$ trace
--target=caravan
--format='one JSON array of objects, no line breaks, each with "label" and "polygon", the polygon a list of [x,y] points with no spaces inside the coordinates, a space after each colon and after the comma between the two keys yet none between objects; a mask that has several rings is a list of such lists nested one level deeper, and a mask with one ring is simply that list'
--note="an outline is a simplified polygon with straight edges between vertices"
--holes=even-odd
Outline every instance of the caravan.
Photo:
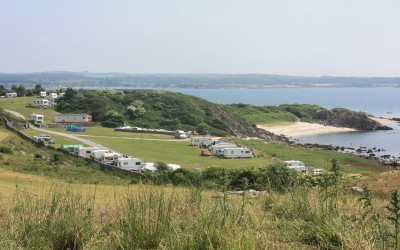
[{"label": "caravan", "polygon": [[285,161],[285,164],[287,168],[293,169],[303,174],[307,174],[308,173],[308,169],[304,164],[302,161],[296,160],[292,160],[288,161]]},{"label": "caravan", "polygon": [[120,158],[122,158],[123,157],[119,154],[114,152],[112,153],[103,153],[101,158],[100,161],[106,164],[113,165],[114,165],[114,161],[115,162]]},{"label": "caravan", "polygon": [[98,149],[100,150],[95,150],[91,152],[89,156],[94,158],[96,160],[101,160],[101,159],[103,155],[103,154],[107,153],[111,153],[111,151],[106,149]]},{"label": "caravan", "polygon": [[93,151],[101,150],[101,148],[97,147],[82,147],[84,148],[80,148],[74,149],[76,154],[77,154],[84,157],[89,157]]},{"label": "caravan", "polygon": [[243,147],[241,148],[225,148],[221,156],[225,157],[226,158],[250,158],[254,157],[252,153],[249,148]]},{"label": "caravan", "polygon": [[208,146],[212,144],[212,142],[211,138],[207,137],[192,137],[191,140],[191,146],[197,146],[201,147]]},{"label": "caravan", "polygon": [[220,144],[216,144],[209,147],[210,152],[214,155],[217,156],[222,155],[224,151],[224,149],[229,148],[237,148],[237,145],[230,143],[218,143]]},{"label": "caravan", "polygon": [[140,159],[128,157],[122,157],[124,158],[119,158],[114,162],[114,166],[121,169],[133,171],[141,171],[142,163],[142,162]]}]

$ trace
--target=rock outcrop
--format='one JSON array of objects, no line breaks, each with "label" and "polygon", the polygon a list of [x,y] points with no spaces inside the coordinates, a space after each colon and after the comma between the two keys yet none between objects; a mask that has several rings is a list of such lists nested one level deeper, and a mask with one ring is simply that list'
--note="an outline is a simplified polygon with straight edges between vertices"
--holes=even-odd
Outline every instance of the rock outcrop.
[{"label": "rock outcrop", "polygon": [[353,129],[369,131],[374,130],[391,130],[392,128],[385,126],[378,122],[374,120],[372,120],[369,116],[364,113],[358,112],[346,112],[338,115],[334,115],[328,120],[327,120],[325,124],[328,125],[338,127],[342,127],[353,128]]}]

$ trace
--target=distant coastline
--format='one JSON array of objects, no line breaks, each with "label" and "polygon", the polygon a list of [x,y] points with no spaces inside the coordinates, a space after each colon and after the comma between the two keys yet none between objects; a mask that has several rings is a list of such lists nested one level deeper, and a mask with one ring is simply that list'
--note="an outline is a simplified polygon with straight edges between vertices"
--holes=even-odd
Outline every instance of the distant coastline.
[{"label": "distant coastline", "polygon": [[57,72],[17,73],[8,74],[6,73],[0,73],[0,84],[8,88],[14,85],[22,84],[26,86],[33,86],[40,83],[44,88],[55,87],[90,87],[97,88],[106,87],[143,88],[188,88],[211,89],[219,89],[228,88],[232,89],[241,88],[251,89],[264,88],[341,88],[345,87],[362,88],[369,88],[376,87],[380,88],[393,87],[397,88],[400,87],[400,77],[355,77],[333,76],[298,76],[267,74],[142,74],[108,73],[74,72],[55,71]]}]

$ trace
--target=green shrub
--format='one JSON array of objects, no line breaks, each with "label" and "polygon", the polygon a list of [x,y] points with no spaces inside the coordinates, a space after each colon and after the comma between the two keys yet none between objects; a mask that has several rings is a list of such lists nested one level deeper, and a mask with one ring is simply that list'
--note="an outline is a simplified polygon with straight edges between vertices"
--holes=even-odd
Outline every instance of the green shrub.
[{"label": "green shrub", "polygon": [[0,146],[0,153],[9,154],[13,154],[13,150],[11,148],[4,146]]}]

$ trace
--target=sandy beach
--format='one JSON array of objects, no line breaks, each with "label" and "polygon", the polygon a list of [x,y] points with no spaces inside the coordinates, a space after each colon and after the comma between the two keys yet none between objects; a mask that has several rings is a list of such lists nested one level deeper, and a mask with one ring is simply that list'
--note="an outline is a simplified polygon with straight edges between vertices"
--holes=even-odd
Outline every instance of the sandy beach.
[{"label": "sandy beach", "polygon": [[282,134],[288,137],[293,137],[307,135],[321,134],[330,133],[334,133],[347,132],[356,131],[355,129],[347,128],[341,128],[330,126],[326,126],[319,124],[310,123],[304,122],[297,122],[291,125],[279,126],[264,126],[258,125],[258,127],[279,135]]},{"label": "sandy beach", "polygon": [[[331,126],[327,126],[319,124],[303,122],[296,122],[292,125],[276,126],[267,126],[257,125],[258,127],[279,135],[282,134],[288,137],[292,137],[308,135],[323,134],[330,133],[334,133],[351,132],[358,131],[355,129],[347,128],[343,128]],[[384,125],[395,122],[388,119],[393,117],[369,117],[379,122]]]}]

